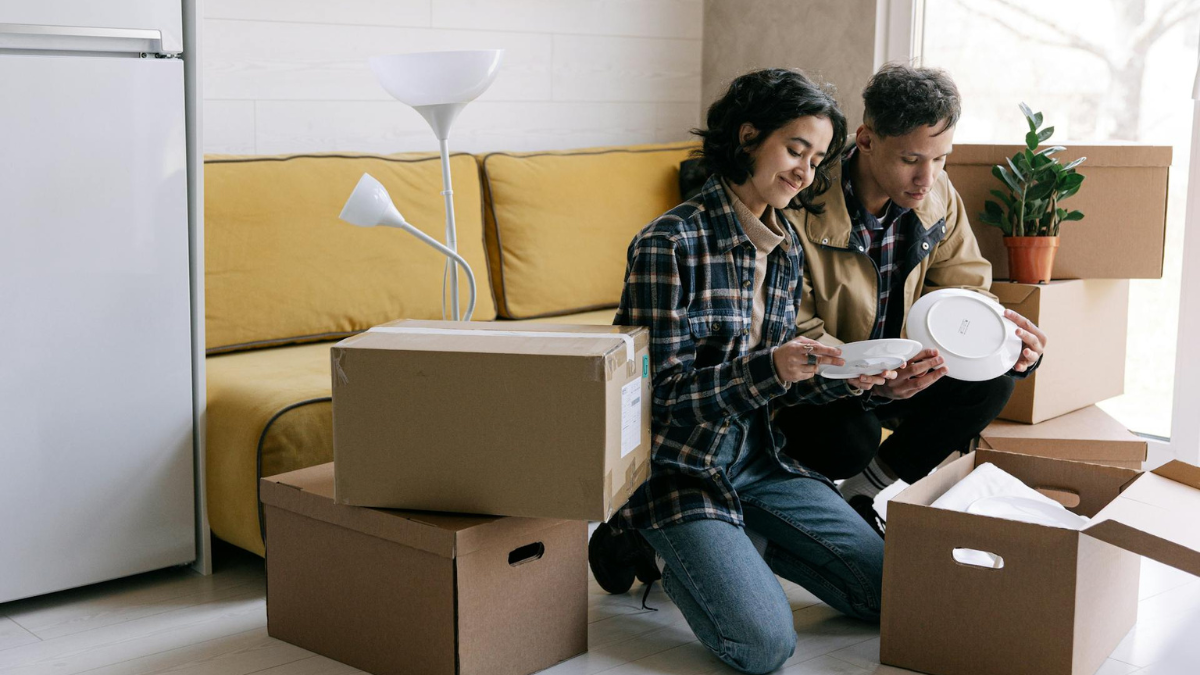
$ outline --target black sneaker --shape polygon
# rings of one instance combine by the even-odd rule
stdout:
[[[862,517],[881,538],[885,538],[886,525],[886,521],[880,517],[874,507],[874,499],[862,494],[851,497],[848,501],[849,506]]]
[[[630,589],[635,578],[649,585],[661,577],[655,561],[654,550],[636,530],[615,531],[608,523],[600,523],[589,541],[588,552],[589,564],[594,577],[603,590],[611,594],[624,594]]]

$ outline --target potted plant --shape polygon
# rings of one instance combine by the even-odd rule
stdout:
[[[1063,221],[1080,221],[1084,214],[1077,210],[1068,211],[1060,206],[1061,202],[1077,193],[1084,179],[1075,169],[1087,158],[1081,157],[1063,166],[1053,155],[1064,150],[1063,146],[1051,146],[1038,150],[1038,146],[1052,136],[1055,127],[1042,128],[1043,116],[1041,112],[1034,113],[1024,102],[1019,106],[1030,128],[1025,138],[1025,148],[1001,164],[994,166],[992,172],[1005,188],[990,191],[1001,203],[988,200],[980,221],[1001,228],[1008,252],[1010,279],[1022,283],[1043,283],[1051,280],[1054,257],[1058,246],[1059,227]]]

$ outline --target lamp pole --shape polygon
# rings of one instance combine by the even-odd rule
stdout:
[[[439,137],[443,183],[443,193],[445,204],[446,232],[446,247],[457,253],[457,243],[453,199],[452,181],[449,158],[448,139]],[[453,271],[450,282],[451,294],[451,299],[453,310],[452,316],[455,321],[460,321],[459,288],[459,271],[457,262],[452,257],[450,261]]]

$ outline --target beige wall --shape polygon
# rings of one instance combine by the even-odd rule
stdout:
[[[396,152],[437,150],[437,140],[417,113],[391,98],[376,82],[365,62],[372,55],[429,50],[501,48],[508,50],[500,74],[492,88],[462,112],[450,138],[451,149],[472,152],[496,150],[534,150],[684,140],[699,121],[703,0],[323,0],[204,0],[203,5],[204,152],[263,154],[320,151]]]
[[[837,96],[852,131],[861,121],[862,110],[861,91],[874,68],[876,0],[705,0],[701,111],[702,120],[709,105],[722,94],[733,77],[755,69],[769,67],[799,68],[811,76],[834,84],[839,92]]]

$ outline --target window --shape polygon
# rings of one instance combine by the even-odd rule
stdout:
[[[1101,407],[1136,432],[1158,437],[1170,436],[1182,263],[1185,200],[1193,113],[1192,90],[1200,31],[1200,0],[924,0],[920,63],[949,71],[963,96],[963,113],[955,141],[1019,144],[1028,128],[1017,106],[1024,101],[1056,127],[1053,142],[1082,144],[1109,141],[1125,141],[1174,146],[1170,179],[1164,276],[1161,280],[1133,280],[1131,289],[1125,395],[1102,403]],[[1087,228],[1087,220],[1067,226]]]

